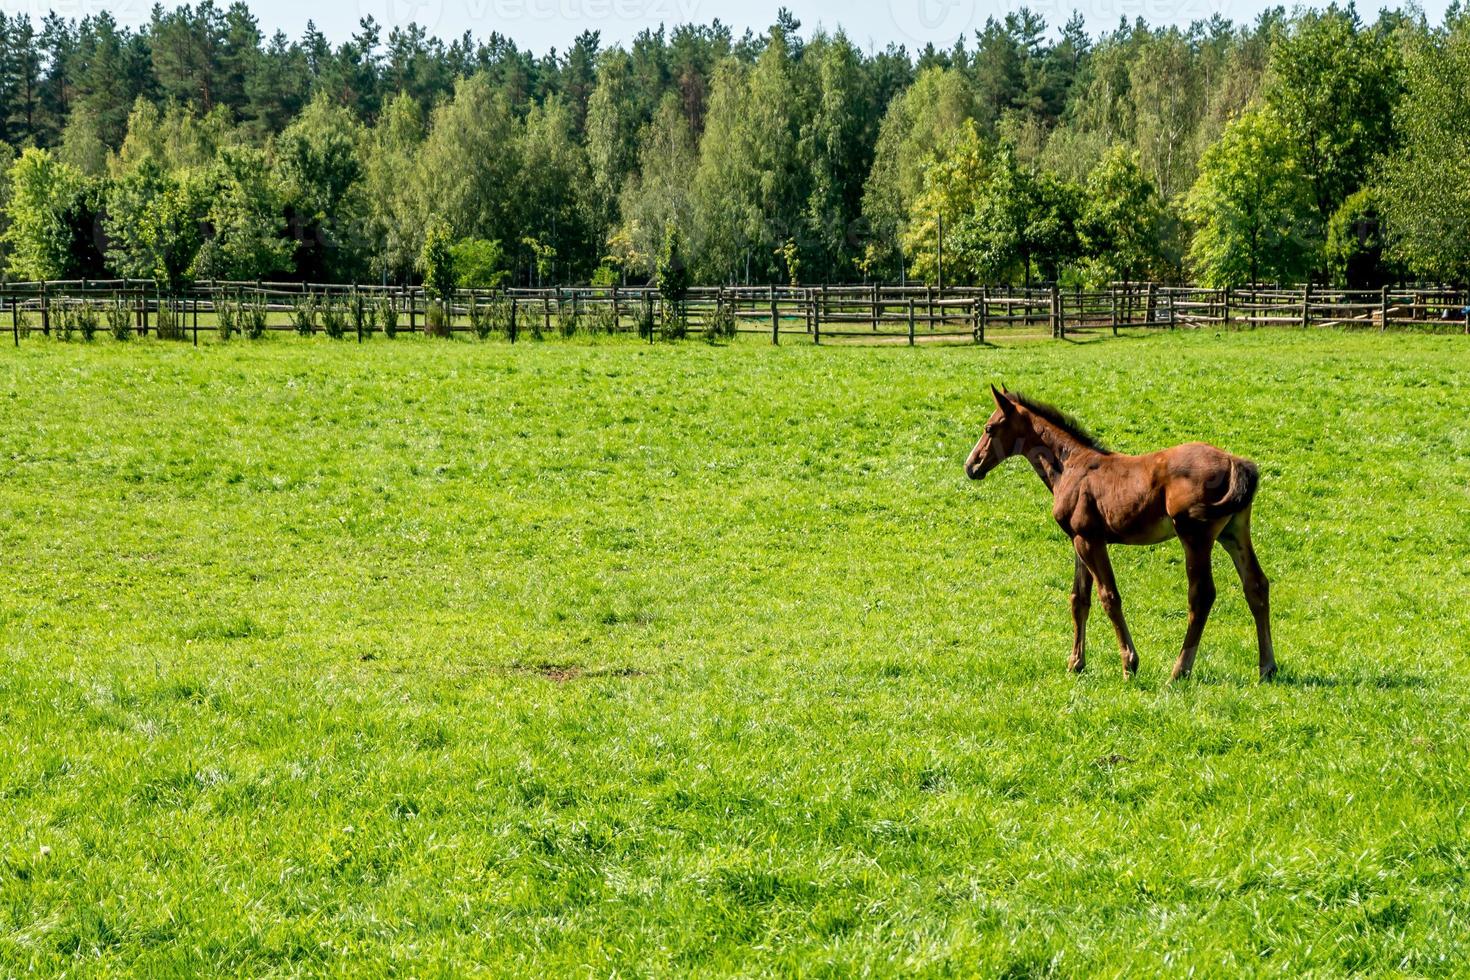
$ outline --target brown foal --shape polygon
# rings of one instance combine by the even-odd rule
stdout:
[[[1071,605],[1076,636],[1068,668],[1077,673],[1085,667],[1085,632],[1094,581],[1102,605],[1117,633],[1125,675],[1135,674],[1139,659],[1125,620],[1108,553],[1108,544],[1154,544],[1176,536],[1183,544],[1188,582],[1189,617],[1185,637],[1171,680],[1189,675],[1216,592],[1211,567],[1212,547],[1217,541],[1233,559],[1257,628],[1260,680],[1270,680],[1276,671],[1269,621],[1268,581],[1257,560],[1250,538],[1250,514],[1259,476],[1256,464],[1204,443],[1189,443],[1137,457],[1108,451],[1071,418],[1047,404],[991,387],[996,406],[964,467],[968,477],[977,481],[1010,456],[1025,456],[1054,497],[1053,517],[1075,546],[1075,572]]]

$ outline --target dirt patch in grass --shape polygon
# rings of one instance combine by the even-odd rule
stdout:
[[[647,671],[625,666],[614,666],[595,668],[589,668],[575,664],[539,663],[537,664],[515,664],[504,669],[507,673],[538,676],[559,684],[564,684],[583,678],[611,677],[615,678],[647,676]]]

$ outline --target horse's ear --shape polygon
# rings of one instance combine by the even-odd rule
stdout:
[[[993,397],[998,408],[1007,415],[1011,414],[1014,408],[1013,404],[1006,394],[999,390],[992,383],[991,388]]]

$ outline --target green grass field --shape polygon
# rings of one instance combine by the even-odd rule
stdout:
[[[1470,955],[1470,837],[1466,785],[1470,722],[1470,348],[1463,337],[1268,332],[1009,346],[869,349],[578,341],[535,344],[296,340],[208,345],[27,342],[0,355],[5,452],[0,457],[0,975],[71,974],[833,974],[1459,973]],[[1280,683],[1258,686],[1252,622],[1224,552],[1215,561],[1220,592],[1192,682],[1163,686],[1185,626],[1184,574],[1178,545],[1115,550],[1114,563],[1144,667],[1126,683],[1105,616],[1093,614],[1088,674],[1069,676],[1071,555],[1036,476],[1016,461],[974,486],[959,467],[984,421],[992,379],[1061,403],[1124,452],[1202,437],[1262,464],[1254,537],[1272,584]]]

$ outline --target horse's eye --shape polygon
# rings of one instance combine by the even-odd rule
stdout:
[[[994,428],[995,427],[991,424],[986,424],[984,427],[984,431],[986,435],[993,434]]]

